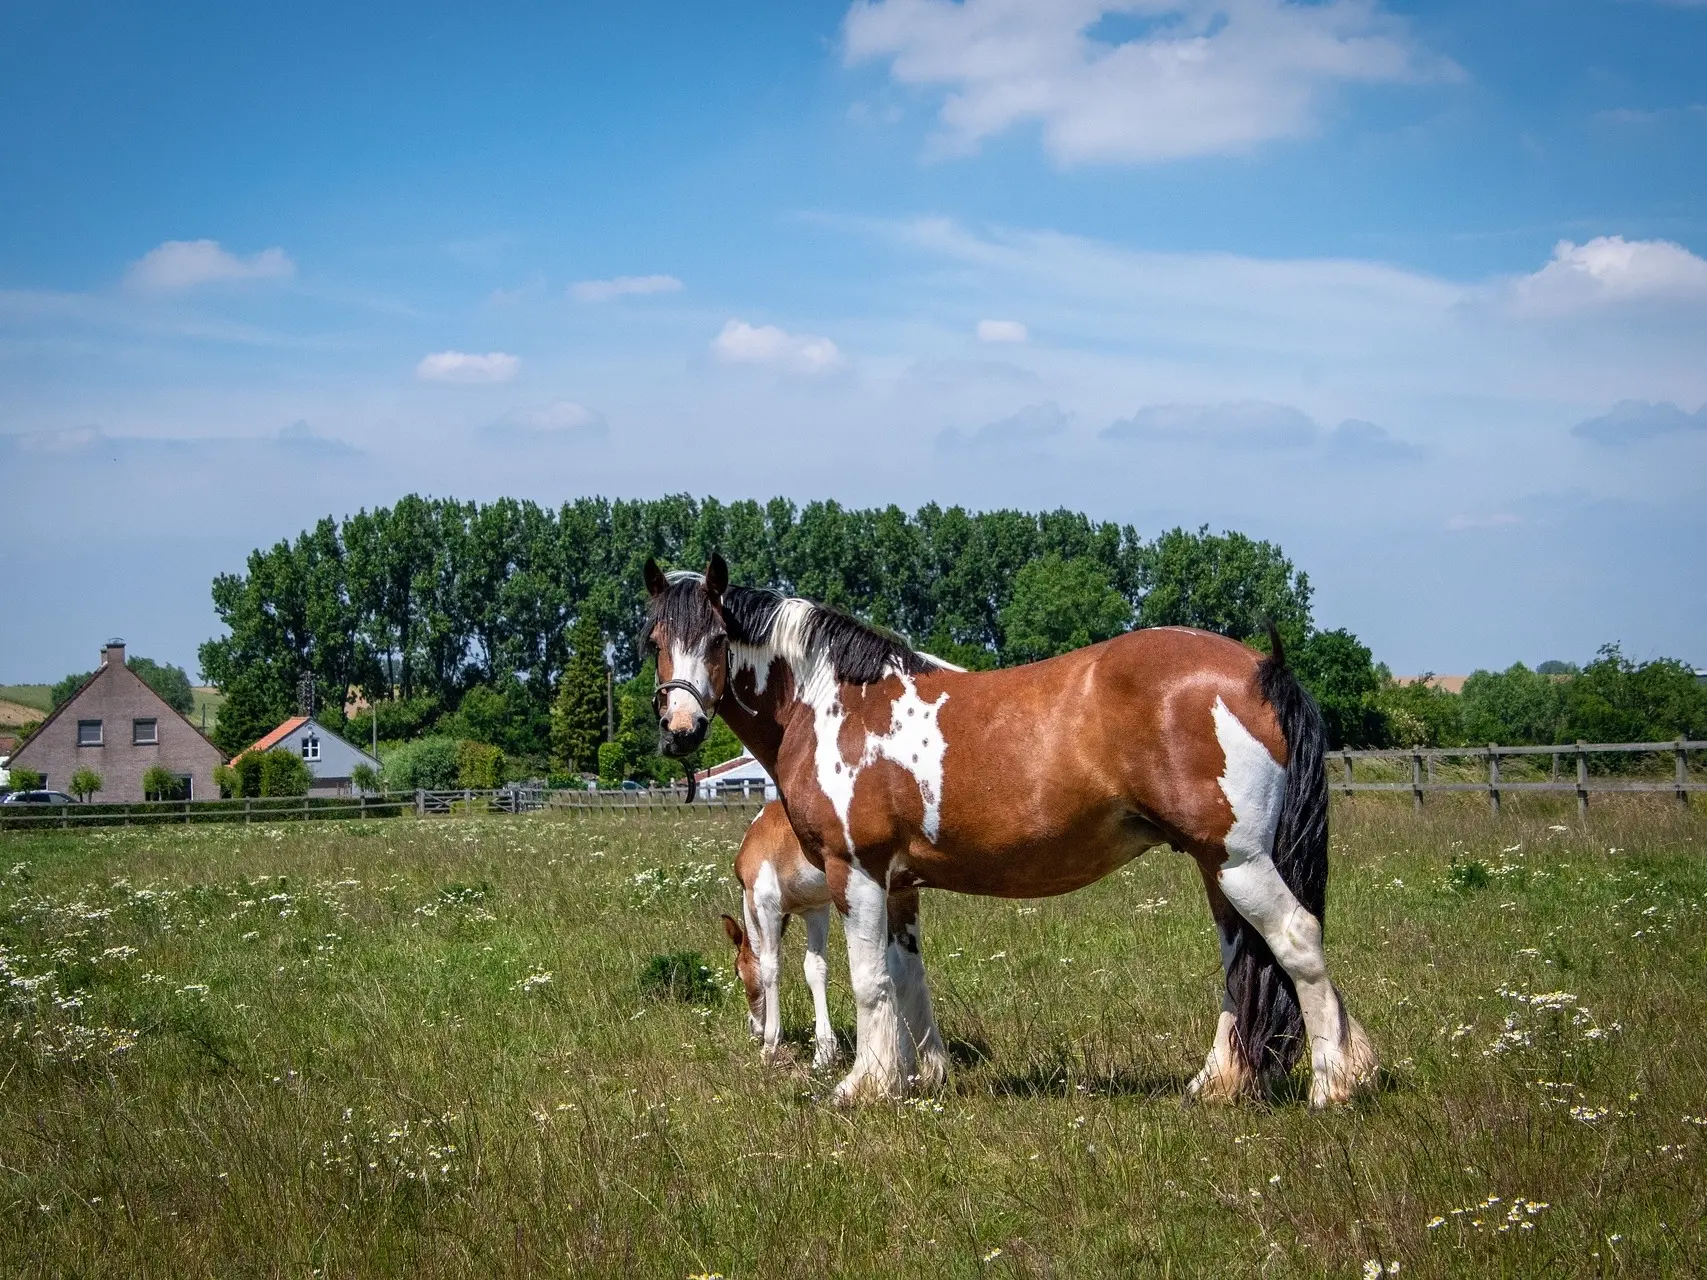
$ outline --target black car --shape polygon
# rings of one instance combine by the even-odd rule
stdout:
[[[59,791],[39,790],[30,790],[11,793],[0,798],[0,804],[43,804],[56,805],[77,803],[75,798]]]

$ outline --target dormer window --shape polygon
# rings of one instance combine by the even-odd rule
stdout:
[[[320,757],[320,741],[317,735],[312,734],[301,737],[301,757],[306,761],[318,761]]]

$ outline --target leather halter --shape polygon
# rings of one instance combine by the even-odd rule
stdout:
[[[734,679],[726,660],[724,690],[708,704],[704,696],[694,683],[679,678],[659,683],[655,686],[653,701],[655,713],[662,717],[664,697],[672,690],[682,690],[692,697],[707,720],[707,729],[715,718],[724,695],[730,696],[748,715],[756,716],[757,712],[746,704],[734,687]],[[697,749],[691,757],[686,757],[688,793],[685,803],[691,804],[697,795]]]

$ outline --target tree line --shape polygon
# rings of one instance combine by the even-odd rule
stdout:
[[[1275,544],[1239,534],[1175,528],[1148,540],[1133,529],[1067,510],[970,512],[960,507],[849,509],[834,502],[724,501],[680,495],[633,501],[584,498],[552,508],[509,498],[486,504],[409,496],[390,507],[322,520],[296,537],[250,553],[244,571],[215,578],[212,598],[226,633],[199,648],[203,675],[226,694],[215,737],[229,751],[248,745],[296,710],[301,679],[311,680],[318,709],[335,728],[347,705],[367,703],[347,731],[393,741],[430,737],[497,745],[518,768],[662,779],[678,767],[655,756],[650,670],[640,666],[635,644],[645,603],[640,571],[646,559],[698,569],[715,549],[728,559],[735,582],[774,587],[845,609],[963,666],[982,668],[1036,660],[1140,626],[1193,625],[1263,646],[1267,618],[1277,623],[1295,667],[1322,705],[1334,745],[1381,746],[1480,733],[1487,723],[1420,685],[1400,688],[1354,634],[1315,625],[1310,581]],[[1660,718],[1695,714],[1678,699]],[[707,758],[736,747],[719,739],[708,745]],[[1610,689],[1593,664],[1581,676]]]

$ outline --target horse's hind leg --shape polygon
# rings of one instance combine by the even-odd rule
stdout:
[[[823,1070],[834,1064],[840,1050],[830,1019],[827,1002],[827,964],[826,953],[830,908],[826,904],[803,912],[807,928],[807,947],[804,962],[804,973],[813,998],[815,1014],[815,1038],[814,1069]]]
[[[945,1084],[949,1073],[949,1058],[935,1021],[921,956],[918,924],[919,890],[914,888],[890,892],[888,903],[888,941],[887,964],[896,992],[905,1031],[915,1049],[917,1078],[923,1089],[934,1090]]]
[[[1231,1102],[1255,1091],[1257,1080],[1235,1042],[1235,1019],[1231,998],[1225,987],[1214,1040],[1203,1067],[1186,1087],[1187,1100],[1209,1102]],[[1225,980],[1233,955],[1233,941],[1239,929],[1239,917],[1220,889],[1215,870],[1200,861],[1199,866],[1217,929]]]

